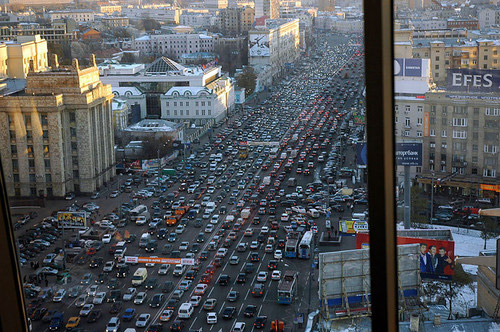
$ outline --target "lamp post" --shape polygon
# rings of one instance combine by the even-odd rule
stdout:
[[[431,190],[431,197],[430,218],[430,222],[432,225],[433,219],[434,201],[434,180],[435,174],[436,173],[432,172]]]

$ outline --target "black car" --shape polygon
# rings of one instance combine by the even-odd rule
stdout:
[[[146,251],[149,252],[154,252],[157,248],[158,244],[156,240],[150,240],[147,244],[145,248]]]
[[[105,273],[100,273],[97,278],[96,283],[98,283],[102,284],[108,279],[108,275]]]
[[[231,278],[229,275],[223,274],[221,275],[220,276],[218,282],[220,286],[226,286],[228,285]]]
[[[257,329],[263,329],[266,324],[267,320],[267,316],[258,316],[255,321],[254,323],[254,327]]]
[[[158,307],[163,304],[163,303],[165,300],[165,295],[163,294],[155,294],[149,303],[150,307],[154,308]]]
[[[257,307],[254,305],[247,305],[244,311],[244,317],[254,317],[257,312]]]
[[[264,294],[264,284],[262,283],[258,283],[256,284],[255,284],[252,290],[252,296],[257,297],[262,297]]]
[[[245,266],[245,273],[248,274],[252,273],[255,269],[255,267],[253,263],[246,263]]]
[[[159,239],[164,239],[168,233],[167,234],[167,230],[166,228],[162,228],[158,230],[157,237]]]
[[[268,270],[276,270],[278,265],[278,262],[275,260],[270,260],[268,266]]]
[[[208,259],[209,253],[206,251],[202,251],[201,253],[200,251],[199,259],[203,261]]]
[[[125,264],[120,266],[119,265],[118,270],[115,277],[122,278],[126,277],[129,273],[129,265],[127,264]]]
[[[174,286],[173,282],[171,281],[165,281],[162,287],[162,292],[165,293],[169,293],[173,290]]]
[[[111,307],[109,312],[112,314],[116,314],[120,312],[122,308],[123,305],[121,301],[116,301]]]
[[[151,278],[147,280],[145,286],[146,289],[153,289],[157,287],[157,279],[153,278]]]
[[[102,257],[98,257],[93,259],[92,259],[89,265],[90,268],[96,268],[101,266],[103,262],[103,258]]]
[[[178,300],[176,299],[171,298],[167,303],[166,307],[164,308],[168,310],[172,310],[175,311],[176,309],[176,305],[177,307]]]
[[[119,283],[117,278],[114,278],[110,279],[107,285],[108,288],[111,289],[116,289],[120,287],[120,283]]]
[[[156,323],[151,325],[150,326],[146,331],[147,332],[162,332],[163,330],[163,325],[159,324],[160,323]]]
[[[109,296],[107,296],[106,300],[109,304],[109,302],[114,302],[112,303],[119,301],[119,300],[121,297],[121,291],[115,289],[110,292]]]
[[[241,284],[245,284],[247,280],[246,273],[242,272],[243,273],[239,273],[236,280],[236,283]]]
[[[46,313],[48,309],[43,307],[39,308],[38,308],[32,313],[31,318],[32,321],[37,321],[42,319],[42,318]]]
[[[197,270],[191,269],[187,271],[184,277],[184,279],[189,280],[194,280],[194,278],[195,278],[197,274]]]
[[[170,327],[170,331],[175,332],[179,331],[179,332],[183,330],[185,326],[184,322],[179,320],[175,320]]]
[[[87,321],[89,323],[93,323],[97,321],[102,315],[102,314],[101,310],[92,310],[88,316]]]
[[[236,308],[234,307],[227,307],[223,310],[222,314],[222,318],[225,320],[231,319],[235,316],[236,312]]]

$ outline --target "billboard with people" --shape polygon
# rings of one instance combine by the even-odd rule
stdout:
[[[408,244],[420,244],[420,253],[419,257],[420,263],[420,275],[423,280],[430,279],[447,280],[451,280],[454,273],[454,241],[436,239],[398,236],[397,241],[397,245]],[[369,247],[369,233],[358,233],[356,236],[356,249],[365,249]]]
[[[86,213],[84,212],[58,212],[58,222],[61,228],[79,228],[83,229],[86,228]]]

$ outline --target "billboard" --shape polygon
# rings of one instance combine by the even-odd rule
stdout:
[[[369,227],[367,221],[351,220],[347,220],[349,221],[339,221],[339,229],[340,233],[347,234],[355,234],[360,231],[367,231]]]
[[[132,264],[141,263],[145,263],[166,264],[170,264],[177,265],[175,264],[190,265],[194,265],[195,263],[194,259],[188,258],[170,258],[150,257],[125,256],[124,258],[124,262],[127,263],[134,263]]]
[[[394,58],[394,76],[419,77],[428,77],[430,73],[430,63],[429,59],[400,58]]]
[[[249,56],[270,56],[269,35],[267,34],[249,34]]]
[[[83,229],[86,228],[86,212],[58,212],[58,221],[59,227],[64,228],[79,228]]]
[[[422,166],[422,143],[413,142],[415,143],[396,143],[396,164],[399,166]]]
[[[447,91],[469,92],[492,93],[500,93],[500,70],[472,69],[447,69]]]
[[[356,161],[357,165],[361,166],[362,165],[367,165],[367,144],[365,143],[357,143],[356,148]]]
[[[420,237],[413,237],[397,236],[397,245],[410,244],[420,244],[419,249],[420,253],[419,257],[420,275],[422,279],[451,280],[454,273],[453,269],[454,265],[454,241],[435,239]],[[367,249],[369,246],[369,233],[356,233],[356,248],[361,249]]]

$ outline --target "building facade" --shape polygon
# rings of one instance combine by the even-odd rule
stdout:
[[[33,70],[37,72],[44,71],[48,68],[48,56],[47,41],[39,37],[41,36],[19,36],[16,42],[0,42],[0,77],[19,78],[26,78],[29,71],[30,61],[33,61]]]
[[[278,0],[255,0],[255,18],[267,17],[268,18],[273,19],[277,19],[281,16],[279,16],[280,1]]]
[[[335,11],[335,0],[318,0],[318,11],[327,12],[331,12]]]
[[[120,5],[116,5],[108,4],[107,5],[103,5],[99,6],[99,9],[100,13],[108,14],[110,15],[116,13],[120,14],[121,12],[122,7]]]
[[[92,22],[94,22],[94,13],[92,10],[84,9],[71,9],[73,10],[56,11],[52,11],[48,13],[48,15],[51,21],[52,22],[59,19],[65,18],[69,18],[74,20],[79,23]]]
[[[226,36],[234,36],[238,35],[245,34],[252,29],[252,25],[254,21],[255,11],[252,7],[247,6],[243,7],[228,7],[219,11],[217,17],[217,29]]]
[[[129,18],[127,17],[111,16],[107,16],[109,17],[104,17],[100,20],[104,25],[110,28],[116,28],[125,27],[129,25]]]
[[[215,15],[211,13],[186,12],[183,12],[180,16],[180,24],[185,26],[189,26],[194,28],[201,27],[209,27],[215,25],[216,19]]]
[[[145,54],[165,54],[174,57],[179,57],[183,54],[189,54],[201,52],[214,52],[214,36],[203,34],[169,34],[167,35],[147,35],[137,38],[132,41],[132,49],[137,50]]]
[[[62,197],[68,192],[93,193],[102,185],[113,177],[115,173],[114,141],[111,103],[113,97],[111,86],[102,84],[99,79],[99,71],[95,65],[84,69],[79,68],[78,61],[74,60],[71,68],[59,68],[55,60],[51,71],[37,73],[30,71],[27,77],[27,85],[25,90],[0,98],[0,154],[2,158],[7,190],[9,195],[19,197],[35,196]]]
[[[13,40],[17,38],[17,36],[31,36],[40,35],[41,37],[49,42],[60,42],[77,40],[78,36],[77,31],[71,31],[67,28],[67,24],[64,22],[54,22],[50,24],[44,25],[36,23],[21,23],[15,26],[0,26],[0,39],[5,40]]]

